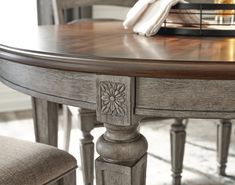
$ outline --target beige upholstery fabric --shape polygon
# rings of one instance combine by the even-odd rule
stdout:
[[[66,152],[50,146],[42,144],[28,142],[10,138],[0,136],[0,185],[43,185],[49,183],[49,182],[62,176],[68,172],[76,168],[76,159],[72,156]]]

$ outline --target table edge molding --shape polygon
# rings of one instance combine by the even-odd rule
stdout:
[[[129,59],[109,58],[94,56],[67,56],[60,54],[50,53],[36,52],[24,50],[13,48],[6,46],[0,45],[0,58],[8,60],[14,62],[34,66],[54,69],[81,72],[109,75],[137,77],[169,78],[180,79],[191,79],[226,80],[235,80],[235,67],[234,63],[213,62],[203,61],[198,62],[194,61],[159,60],[137,59]]]

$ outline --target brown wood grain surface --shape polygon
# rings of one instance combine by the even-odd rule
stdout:
[[[7,27],[1,28],[0,35],[0,57],[8,60],[31,65],[49,68],[101,74],[149,77],[172,78],[207,79],[235,79],[235,38],[223,37],[200,37],[178,36],[163,36],[157,35],[153,37],[147,37],[136,35],[130,30],[124,30],[120,22],[102,22],[82,21],[81,23],[74,25],[46,26],[35,27],[31,29],[21,28],[10,29]]]

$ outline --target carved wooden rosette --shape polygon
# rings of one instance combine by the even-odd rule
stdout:
[[[147,140],[137,131],[138,123],[134,117],[135,83],[135,79],[130,77],[111,76],[105,75],[97,76],[97,117],[98,121],[103,122],[107,130],[97,141],[96,149],[100,156],[96,161],[96,175],[97,185],[102,185],[106,184],[113,185],[144,185],[145,183],[146,166],[147,158]]]
[[[134,78],[114,76],[108,76],[102,75],[97,78],[97,117],[98,121],[106,123],[112,123],[116,125],[122,126],[126,126],[134,124],[133,121],[133,113],[134,91]]]

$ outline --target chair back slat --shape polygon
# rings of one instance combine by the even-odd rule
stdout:
[[[98,5],[108,5],[117,6],[130,7],[134,5],[137,0],[52,0],[55,24],[63,24],[65,23],[62,10],[65,9],[77,7],[87,6]]]
[[[109,5],[124,6],[129,7],[133,5],[137,1],[135,0],[60,0],[62,8],[70,8],[78,6],[82,6],[99,5]]]

